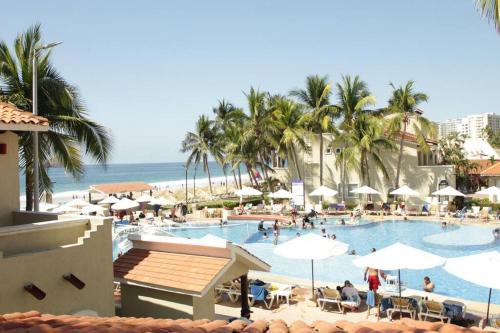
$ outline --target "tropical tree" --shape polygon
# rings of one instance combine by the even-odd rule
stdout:
[[[342,186],[338,188],[342,188],[341,193],[343,202],[346,200],[346,186],[348,179],[348,170],[359,169],[360,164],[358,158],[356,149],[345,149],[352,144],[351,140],[350,131],[335,131],[335,143],[341,147],[340,152],[336,154],[335,164],[336,168],[340,170],[340,177]]]
[[[203,169],[208,175],[210,193],[213,195],[210,169],[208,163],[209,155],[213,155],[216,160],[221,158],[220,153],[221,152],[216,143],[216,138],[214,128],[214,121],[209,119],[206,115],[201,115],[196,122],[196,127],[194,132],[187,132],[185,138],[182,142],[181,152],[185,153],[189,153],[186,163],[186,168],[193,164],[197,167],[201,162],[203,166]]]
[[[270,188],[271,186],[268,171],[270,168],[268,164],[270,152],[273,146],[276,146],[275,137],[278,129],[274,126],[271,109],[268,106],[269,96],[267,93],[256,90],[252,87],[248,93],[245,93],[248,103],[248,120],[245,122],[243,140],[242,144],[251,152],[255,152],[257,156],[256,161],[260,166],[264,174],[264,176]],[[257,150],[249,149],[251,147]]]
[[[487,18],[488,21],[493,23],[498,33],[500,33],[500,0],[475,0],[476,6],[480,11],[482,16]]]
[[[403,152],[404,139],[411,121],[413,120],[412,128],[420,148],[422,151],[427,152],[429,149],[427,142],[428,137],[434,138],[436,134],[436,129],[430,120],[422,116],[422,112],[418,108],[419,104],[428,100],[428,96],[421,92],[414,92],[414,81],[410,80],[403,86],[397,87],[392,83],[389,84],[393,89],[392,96],[389,101],[387,111],[389,115],[388,132],[395,137],[399,136],[399,152],[394,187],[399,189],[399,182]]]
[[[301,121],[303,116],[300,105],[290,100],[283,97],[275,97],[272,103],[273,115],[276,121],[276,126],[279,132],[277,151],[278,155],[289,160],[292,160],[296,168],[299,179],[302,179],[301,171],[298,161],[296,149],[299,148],[304,151],[308,152],[310,148],[306,142],[305,139],[308,134],[302,125]]]
[[[328,76],[311,75],[306,78],[306,85],[305,89],[296,89],[291,91],[290,95],[298,99],[300,102],[304,104],[308,111],[303,117],[302,122],[306,128],[319,136],[320,150],[320,185],[323,185],[323,164],[324,144],[323,133],[330,130],[333,125],[333,120],[337,116],[336,109],[330,104],[331,86],[328,82]]]
[[[64,168],[66,172],[77,179],[84,174],[84,156],[101,164],[105,164],[109,157],[112,145],[109,130],[87,117],[87,111],[77,88],[66,81],[51,63],[50,58],[50,51],[40,55],[37,68],[38,80],[38,114],[49,120],[49,132],[39,133],[40,185],[41,191],[52,192],[52,183],[48,174],[47,165],[51,162],[56,162]],[[5,42],[0,42],[0,95],[2,100],[10,102],[22,109],[32,110],[32,84],[33,70],[32,61],[36,48],[42,44],[40,25],[35,25],[16,37],[12,53]],[[26,210],[32,210],[34,182],[33,177],[33,152],[32,135],[28,133],[19,133],[20,164],[24,172],[26,180]]]
[[[342,76],[341,83],[337,83],[337,98],[338,104],[336,104],[336,109],[339,115],[343,118],[341,127],[346,128],[351,127],[356,116],[361,113],[371,111],[365,108],[371,105],[375,105],[376,101],[375,97],[370,92],[367,87],[367,84],[356,75],[353,79],[350,75]]]
[[[382,152],[395,149],[394,143],[385,135],[384,131],[385,123],[380,117],[364,112],[356,115],[353,119],[352,125],[345,128],[343,141],[344,139],[348,145],[342,150],[346,158],[349,157],[351,165],[359,167],[360,177],[364,185],[371,186],[370,173],[369,165],[373,165],[375,169],[380,170],[385,178],[389,178],[388,172],[383,159]],[[359,159],[355,162],[351,160],[355,155]]]

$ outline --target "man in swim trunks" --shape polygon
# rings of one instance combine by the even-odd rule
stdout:
[[[377,293],[378,287],[382,284],[380,283],[379,274],[385,281],[386,277],[386,276],[384,272],[380,270],[373,268],[367,267],[364,274],[364,281],[368,281],[369,290],[371,290]],[[372,247],[372,253],[376,251],[376,249]]]

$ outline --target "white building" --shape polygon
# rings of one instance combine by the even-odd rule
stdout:
[[[483,132],[486,127],[490,126],[494,132],[500,131],[500,116],[493,113],[485,113],[478,115],[472,115],[462,118],[449,119],[439,125],[439,136],[442,137],[454,132],[462,134],[470,138],[479,138],[483,137]]]

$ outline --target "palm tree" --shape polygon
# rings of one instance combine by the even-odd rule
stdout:
[[[215,120],[217,126],[224,130],[228,127],[232,126],[236,126],[241,124],[245,117],[245,115],[242,109],[236,107],[231,103],[223,99],[221,101],[219,100],[217,106],[213,108],[213,112],[216,117]]]
[[[476,6],[480,11],[482,16],[487,18],[487,20],[493,23],[498,33],[500,33],[500,0],[475,0]]]
[[[337,83],[337,95],[338,103],[336,106],[339,113],[343,118],[342,126],[347,127],[352,126],[353,120],[358,114],[370,111],[365,108],[371,105],[375,105],[376,101],[375,97],[370,92],[367,87],[367,84],[357,76],[353,78],[349,75],[342,76],[342,83]]]
[[[358,156],[354,154],[357,152],[353,149],[345,149],[351,144],[350,140],[349,131],[335,131],[335,141],[341,148],[340,152],[336,155],[335,164],[336,168],[340,170],[341,186],[342,202],[346,200],[346,185],[348,180],[348,176],[347,171],[353,169],[359,169],[359,165]]]
[[[428,96],[423,93],[414,91],[414,81],[409,80],[404,86],[396,87],[393,83],[389,83],[393,89],[392,97],[390,98],[387,110],[390,116],[388,130],[391,135],[400,135],[398,162],[394,187],[398,189],[403,153],[404,138],[406,137],[408,127],[412,119],[414,120],[413,129],[419,145],[424,152],[429,150],[426,138],[426,136],[434,137],[436,133],[435,128],[430,120],[422,116],[422,112],[418,108],[419,104],[428,100]]]
[[[278,97],[273,100],[273,115],[276,120],[276,126],[279,130],[279,134],[277,152],[281,157],[285,157],[294,162],[299,179],[303,179],[298,161],[296,149],[297,147],[307,152],[311,149],[306,143],[305,138],[308,133],[302,125],[301,121],[303,114],[298,104],[288,99],[282,97]]]
[[[369,165],[373,165],[376,169],[380,170],[387,180],[389,176],[381,153],[388,150],[393,150],[395,147],[392,141],[386,137],[384,131],[385,123],[382,119],[367,112],[357,114],[353,120],[352,125],[346,128],[344,140],[347,142],[347,146],[343,149],[343,153],[347,157],[357,156],[358,160],[356,163],[350,161],[351,165],[359,166],[360,177],[363,184],[371,187],[370,172]]]
[[[185,138],[182,142],[181,152],[189,154],[186,164],[188,168],[193,162],[196,168],[202,161],[204,172],[208,173],[210,193],[213,195],[210,169],[208,163],[208,158],[210,154],[214,154],[216,159],[219,158],[218,151],[214,151],[215,142],[214,125],[214,121],[210,120],[207,116],[202,115],[197,119],[195,132],[186,132]]]
[[[248,119],[245,123],[245,127],[243,139],[243,146],[251,146],[257,149],[257,161],[263,172],[270,189],[271,187],[268,171],[270,168],[268,164],[269,159],[268,156],[272,146],[275,146],[274,138],[277,132],[277,130],[273,122],[272,113],[268,105],[268,93],[257,91],[252,86],[249,92],[245,93],[248,103],[249,114]]]
[[[323,185],[323,161],[324,147],[323,132],[324,132],[330,129],[332,125],[332,120],[336,117],[335,108],[330,105],[331,86],[328,82],[328,76],[321,77],[317,75],[311,75],[306,78],[306,89],[296,89],[291,91],[290,95],[295,97],[309,109],[309,112],[304,115],[302,123],[314,133],[319,134],[320,150],[320,185]]]
[[[111,150],[111,137],[107,129],[87,117],[87,111],[77,88],[66,81],[55,68],[50,61],[50,51],[41,56],[37,66],[38,76],[38,114],[49,120],[49,132],[39,133],[40,183],[41,191],[52,192],[52,183],[48,175],[47,164],[54,161],[62,165],[66,172],[77,179],[84,174],[84,156],[88,157],[100,164],[106,164]],[[22,109],[28,110],[32,109],[32,79],[33,75],[32,60],[35,48],[41,44],[41,30],[39,24],[31,27],[24,33],[16,37],[12,54],[5,42],[0,42],[0,95],[2,100],[10,102]],[[20,164],[24,171],[26,179],[26,210],[32,210],[34,185],[33,178],[33,154],[32,135],[28,133],[20,133],[19,141],[20,151]]]

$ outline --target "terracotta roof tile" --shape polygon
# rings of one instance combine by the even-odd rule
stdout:
[[[47,126],[50,124],[46,118],[40,116],[36,116],[29,112],[24,111],[18,108],[14,105],[9,103],[0,102],[0,122],[7,124],[29,124],[36,125]]]
[[[199,293],[205,289],[219,272],[229,263],[230,259],[187,254],[183,254],[154,251],[133,248],[123,255],[118,258],[114,263],[114,277],[134,282],[150,284],[162,287],[189,291]]]
[[[107,194],[120,193],[133,192],[148,191],[154,189],[154,187],[150,185],[143,182],[131,182],[127,183],[121,183],[103,184],[91,185],[91,189],[99,192]]]
[[[498,162],[485,169],[480,172],[481,177],[482,176],[500,176],[500,162]]]
[[[423,333],[428,332],[451,333],[459,333],[480,332],[472,329],[467,329],[451,324],[446,324],[439,322],[426,322],[405,318],[399,321],[391,322],[374,322],[364,321],[353,323],[345,320],[332,323],[323,321],[318,321],[309,326],[301,321],[297,321],[288,326],[283,320],[274,320],[270,322],[264,320],[259,320],[247,326],[245,322],[237,320],[230,323],[223,320],[210,321],[206,320],[198,320],[194,321],[186,319],[175,320],[167,319],[112,317],[91,317],[42,315],[37,312],[8,314],[0,316],[0,332],[34,332],[53,333],[73,332],[133,333],[137,332],[194,333],[237,333],[241,332],[252,333],[304,333],[308,332],[319,333],[393,333],[404,332]]]

